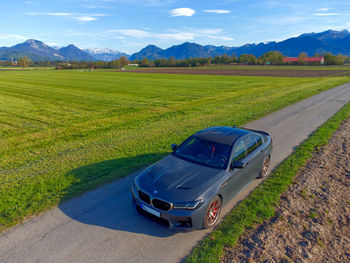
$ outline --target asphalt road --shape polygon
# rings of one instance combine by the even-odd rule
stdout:
[[[73,199],[39,216],[32,218],[0,235],[0,262],[124,262],[177,262],[182,260],[191,250],[210,230],[179,233],[164,228],[138,214],[132,205],[129,188],[136,173],[123,179],[88,193],[78,198]],[[246,127],[268,131],[272,136],[274,143],[274,151],[272,157],[272,169],[292,152],[294,147],[298,145],[318,127],[350,100],[350,84],[345,84],[322,93],[281,110],[261,119],[248,123]],[[262,181],[255,180],[224,208],[222,216],[227,213],[255,187]]]

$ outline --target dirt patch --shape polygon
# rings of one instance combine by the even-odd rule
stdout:
[[[171,74],[179,74],[202,75],[222,75],[245,76],[255,76],[278,77],[318,77],[341,76],[350,76],[349,70],[307,70],[285,69],[235,69],[195,68],[139,68],[141,69],[129,70],[124,72],[143,73]]]
[[[333,135],[328,145],[315,154],[303,170],[296,176],[294,184],[283,194],[275,217],[261,225],[256,229],[248,231],[239,241],[235,248],[226,248],[222,262],[285,262],[350,262],[350,117]]]

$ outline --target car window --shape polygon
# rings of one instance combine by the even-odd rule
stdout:
[[[236,146],[234,150],[233,157],[233,161],[239,161],[243,160],[246,156],[246,152],[245,145],[242,139]]]
[[[261,144],[262,146],[262,140],[261,136],[257,135],[254,135],[255,140],[257,144],[257,146],[258,148]]]
[[[228,145],[217,142],[209,141],[193,136],[188,139],[172,153],[176,156],[185,159],[189,161],[193,161],[202,164],[212,167],[216,168],[225,169],[227,166],[228,161],[231,151],[231,145]]]
[[[255,139],[254,136],[248,136],[243,139],[247,149],[247,155],[249,155],[251,153],[258,147]]]

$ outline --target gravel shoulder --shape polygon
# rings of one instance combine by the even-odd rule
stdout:
[[[282,196],[276,211],[276,216],[254,229],[248,231],[239,241],[235,247],[226,248],[221,262],[285,262],[350,262],[350,118],[348,118],[334,134],[327,145],[314,154],[303,170],[296,175],[294,184]]]

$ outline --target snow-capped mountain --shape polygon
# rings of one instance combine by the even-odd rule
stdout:
[[[113,59],[118,59],[123,56],[129,58],[129,55],[125,53],[114,50],[107,48],[93,48],[89,49],[84,49],[82,50],[97,60],[110,61],[115,60]]]
[[[17,59],[21,57],[26,56],[30,59],[34,61],[44,61],[67,60],[76,60],[80,61],[82,60],[91,61],[95,60],[94,58],[85,52],[73,45],[69,45],[58,49],[53,48],[47,45],[41,41],[33,39],[29,39],[29,40],[11,47],[0,47],[0,59],[8,60],[13,58]]]

